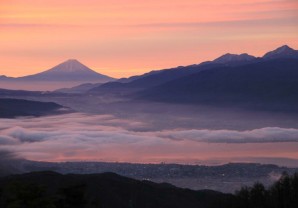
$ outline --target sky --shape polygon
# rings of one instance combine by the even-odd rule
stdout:
[[[14,77],[32,74],[48,69],[70,58],[75,58],[96,71],[117,78],[140,74],[153,70],[193,64],[208,60],[212,60],[225,53],[241,53],[245,52],[256,56],[260,56],[267,52],[285,44],[298,50],[298,0],[215,0],[211,1],[195,0],[91,0],[0,0],[0,74]]]

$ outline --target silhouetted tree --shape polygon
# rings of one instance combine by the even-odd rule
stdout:
[[[237,202],[239,207],[245,208],[249,208],[250,206],[250,190],[247,186],[240,188],[240,191],[236,191]]]
[[[258,208],[265,208],[266,206],[267,196],[267,192],[263,184],[259,183],[255,183],[253,187],[251,188],[250,193],[250,201],[251,207]]]
[[[87,203],[85,196],[86,186],[87,185],[75,185],[71,186],[60,189],[58,193],[59,197],[57,207],[66,208],[84,208]]]
[[[52,200],[46,196],[45,188],[41,186],[34,184],[30,184],[15,182],[16,183],[9,184],[9,185],[6,190],[7,191],[5,195],[6,199],[4,203],[6,208],[38,208],[42,207],[47,208],[55,208],[55,206]]]

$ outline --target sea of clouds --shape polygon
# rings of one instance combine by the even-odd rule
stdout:
[[[237,144],[246,145],[244,144],[256,145],[260,144],[264,145],[268,144],[275,145],[277,149],[280,144],[291,143],[298,143],[298,129],[273,127],[269,127],[242,131],[221,129],[222,130],[196,129],[175,129],[159,131],[152,130],[152,127],[148,128],[146,123],[129,119],[121,119],[111,115],[92,115],[80,113],[73,113],[71,114],[34,118],[0,119],[0,149],[3,151],[8,151],[25,158],[35,160],[61,161],[70,160],[89,160],[136,161],[146,158],[156,159],[161,158],[170,158],[175,156],[186,159],[190,154],[195,152],[196,158],[201,154],[207,157],[206,148],[210,148],[210,154],[219,154],[222,152],[225,154]]]

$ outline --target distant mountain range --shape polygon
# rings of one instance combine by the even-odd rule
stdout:
[[[71,88],[64,88],[56,91],[53,93],[64,93],[109,95],[129,98],[135,100],[194,104],[199,103],[221,105],[254,105],[262,108],[275,109],[286,109],[290,111],[297,109],[298,101],[298,51],[285,45],[267,53],[262,57],[255,57],[245,53],[239,55],[235,54],[226,54],[215,59],[215,60],[187,66],[181,66],[176,68],[153,71],[139,76],[135,76],[105,83],[87,82]],[[93,79],[93,76],[100,78],[104,77],[106,81],[113,78],[106,77],[98,74],[75,60],[69,60],[47,71],[35,75],[19,78],[21,80],[41,80],[45,79],[59,81],[66,79],[70,80],[81,79]],[[22,91],[11,91],[0,90],[6,95],[10,93],[17,94],[22,93]],[[0,79],[7,79],[5,76]]]
[[[257,57],[244,53],[239,55],[235,54],[232,54],[228,53],[214,60],[213,59],[213,63],[226,64],[231,65],[236,64],[240,64],[251,63],[263,60],[270,60],[279,58],[297,58],[298,54],[298,51],[293,49],[286,45],[285,45],[267,53],[262,57]]]
[[[78,61],[74,59],[70,59],[48,70],[35,74],[22,77],[12,78],[13,77],[0,76],[0,80],[3,84],[4,81],[6,83],[0,86],[0,87],[5,88],[6,84],[11,89],[28,89],[27,86],[36,84],[35,85],[37,91],[39,89],[44,90],[42,87],[47,85],[51,88],[48,89],[55,89],[55,86],[57,86],[56,89],[60,87],[67,87],[90,82],[91,83],[103,83],[115,80],[114,78],[98,73],[89,68]],[[14,84],[17,87],[13,87]],[[52,88],[49,86],[53,85]]]
[[[250,105],[250,104],[263,106],[269,103],[277,108],[289,108],[291,111],[298,103],[298,51],[291,48],[285,45],[267,53],[262,57],[256,57],[246,54],[226,54],[212,61],[204,62],[200,64],[152,72],[126,79],[121,79],[114,82],[110,82],[96,87],[89,90],[89,93],[113,93],[116,95],[121,95],[130,96],[134,99],[141,100],[164,102],[185,103],[228,104],[226,105],[237,104]]]
[[[143,88],[153,87],[166,82],[202,71],[218,67],[229,66],[239,66],[254,63],[258,63],[270,60],[275,59],[285,58],[298,59],[298,51],[293,49],[286,45],[281,47],[280,47],[273,51],[267,53],[262,57],[256,57],[249,55],[245,53],[240,55],[228,53],[213,60],[187,66],[182,66],[175,68],[160,70],[156,71],[152,71],[139,76],[133,76],[129,78],[125,78],[112,82],[107,83],[90,90],[93,92],[104,90],[108,88],[112,89],[117,88],[132,88],[136,87]]]

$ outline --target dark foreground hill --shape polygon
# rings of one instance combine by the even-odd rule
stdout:
[[[62,106],[52,102],[41,102],[33,101],[18,99],[14,99],[0,98],[0,118],[12,118],[20,116],[39,116],[55,114],[63,112],[61,110],[66,108]]]
[[[180,208],[298,208],[298,173],[291,176],[284,173],[278,181],[271,187],[267,190],[262,184],[257,183],[252,187],[244,187],[235,193],[235,195],[205,190],[199,191],[194,191],[175,187],[169,184],[159,184],[146,181],[140,181],[120,176],[113,173],[107,173],[87,175],[63,175],[53,172],[37,172],[20,175],[17,175],[0,178],[0,207],[9,208],[76,208]]]
[[[120,176],[113,173],[109,173],[86,175],[63,175],[52,172],[37,172],[0,178],[0,207],[14,207],[35,208],[39,207],[48,208],[61,207],[82,208],[86,207],[117,208],[178,208],[219,207],[223,207],[231,201],[232,195],[211,191],[194,191],[178,188],[168,184],[158,184],[146,181],[140,181]]]

